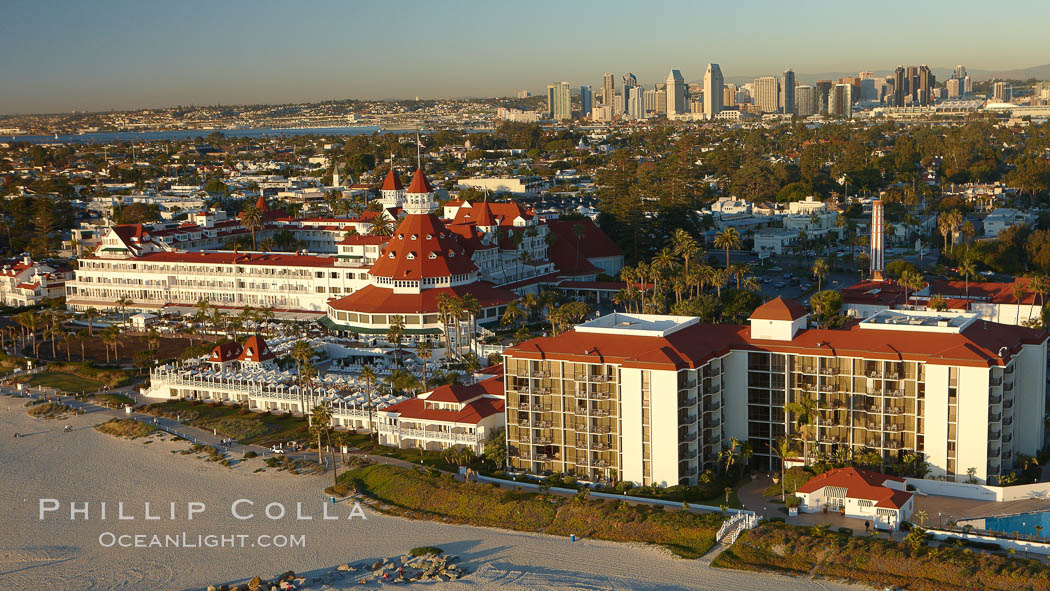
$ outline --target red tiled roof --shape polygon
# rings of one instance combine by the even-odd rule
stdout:
[[[550,247],[550,259],[562,274],[593,274],[601,271],[588,261],[588,259],[623,255],[622,249],[614,242],[588,218],[574,220],[551,220],[547,224],[549,230],[556,237]],[[578,225],[582,226],[583,234],[578,240],[572,229]],[[577,245],[580,250],[577,258]]]
[[[866,280],[841,290],[844,303],[851,304],[893,307],[904,304],[905,300],[905,289],[892,280],[884,281],[874,281]]]
[[[808,314],[804,307],[796,301],[779,296],[757,307],[748,319],[786,321],[794,321]]]
[[[503,414],[505,402],[501,399],[481,398],[468,403],[462,410],[439,410],[426,408],[424,398],[413,398],[382,409],[382,412],[391,412],[399,414],[399,419],[412,419],[476,425],[483,419],[496,414]]]
[[[1002,366],[1006,362],[997,355],[1002,346],[1012,355],[1025,344],[1039,344],[1046,340],[1048,334],[1041,330],[976,320],[961,333],[941,333],[861,328],[858,322],[841,329],[811,329],[799,331],[791,342],[753,339],[747,326],[696,324],[662,337],[568,332],[552,337],[535,338],[508,349],[506,354],[513,357],[533,359],[556,359],[581,362],[617,363],[627,367],[647,369],[671,369],[694,368],[733,350],[750,350],[822,356],[842,356],[889,360],[911,360],[935,364],[981,367]]]
[[[446,277],[471,273],[477,270],[465,249],[434,213],[406,215],[370,271],[370,275],[398,280],[419,280],[424,277]]]
[[[358,234],[355,234],[345,237],[336,244],[345,245],[382,245],[390,240],[390,236],[377,236]]]
[[[382,191],[400,191],[405,189],[398,175],[392,167],[386,176],[381,188]]]
[[[846,497],[851,498],[869,500],[873,501],[877,507],[890,507],[899,509],[913,496],[909,493],[886,487],[882,484],[888,480],[904,482],[902,478],[887,475],[867,470],[848,467],[828,471],[812,478],[796,491],[807,494],[816,492],[827,486],[838,487],[847,489]]]
[[[212,351],[208,359],[209,362],[225,362],[235,360],[241,352],[241,346],[235,342],[226,342],[215,346]]]
[[[461,403],[469,401],[484,395],[485,391],[476,384],[469,385],[455,384],[443,385],[433,390],[426,396],[426,400],[430,402],[454,402]]]
[[[460,297],[471,294],[478,299],[482,309],[505,304],[517,298],[516,294],[507,290],[495,287],[488,282],[479,282],[448,288],[423,289],[419,294],[408,293],[395,294],[393,289],[369,285],[347,296],[327,302],[333,309],[366,313],[405,314],[434,313],[439,312],[438,299],[440,295]]]
[[[405,193],[415,194],[432,193],[433,189],[423,170],[420,167],[415,173],[408,189]]]
[[[239,361],[261,362],[276,358],[263,338],[255,335],[248,338],[238,358]]]
[[[983,300],[999,304],[1018,304],[1018,299],[1012,293],[1014,284],[1020,284],[1024,290],[1020,302],[1025,305],[1038,305],[1040,300],[1038,295],[1028,289],[1030,278],[1017,277],[1014,282],[969,282],[968,299]],[[939,294],[947,298],[967,298],[966,281],[954,281],[932,280],[930,284],[931,294]]]

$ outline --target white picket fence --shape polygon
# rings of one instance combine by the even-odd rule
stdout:
[[[732,545],[744,530],[751,529],[758,525],[758,519],[756,514],[752,512],[739,512],[723,523],[716,535],[716,541],[720,542],[728,537],[728,545]]]

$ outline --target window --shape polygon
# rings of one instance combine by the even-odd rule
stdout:
[[[859,500],[857,505],[861,508],[870,508],[873,506],[873,502],[869,500]]]

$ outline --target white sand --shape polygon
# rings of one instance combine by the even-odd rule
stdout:
[[[105,419],[90,414],[62,422],[28,418],[20,400],[0,395],[0,500],[0,590],[102,590],[200,589],[209,584],[240,582],[256,574],[268,578],[287,570],[315,576],[336,565],[397,556],[416,546],[436,545],[461,558],[461,565],[473,572],[466,579],[448,583],[418,583],[411,586],[422,589],[625,589],[794,590],[859,588],[827,582],[712,569],[703,561],[676,559],[660,549],[587,540],[573,544],[562,538],[408,520],[368,512],[367,521],[321,521],[321,492],[331,476],[297,477],[273,471],[253,475],[251,471],[264,465],[258,457],[233,470],[189,456],[169,453],[173,449],[186,449],[187,443],[127,441],[98,433],[91,426]],[[249,541],[260,535],[305,534],[307,548],[103,548],[98,541],[100,533],[171,534],[249,534]],[[313,521],[271,520],[261,516],[263,505],[276,500],[293,512],[296,502],[302,502]],[[230,505],[238,498],[253,499],[258,517],[240,522],[230,515]],[[57,498],[64,502],[61,510],[44,521],[37,520],[38,498]],[[68,501],[91,501],[92,520],[70,522]],[[189,522],[184,507],[190,500],[206,503],[207,511]],[[119,522],[112,518],[116,501],[122,501],[136,520]],[[143,521],[143,503],[151,500],[166,519]],[[110,520],[96,519],[100,501],[108,501]],[[180,507],[177,521],[166,520],[170,501]],[[349,508],[338,504],[331,513],[345,518]],[[334,588],[352,588],[353,579],[348,577]],[[67,422],[75,427],[72,433],[61,432]],[[30,435],[15,440],[14,431]]]

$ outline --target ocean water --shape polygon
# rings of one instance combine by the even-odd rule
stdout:
[[[128,132],[99,132],[79,134],[58,134],[57,138],[53,135],[34,135],[0,136],[0,141],[9,141],[42,144],[63,143],[109,143],[127,141],[139,142],[162,141],[176,141],[191,140],[198,137],[205,137],[217,131],[226,137],[244,138],[279,137],[306,135],[325,135],[338,136],[371,134],[381,129],[377,126],[358,126],[356,127],[299,128],[218,129],[179,130]],[[388,133],[408,133],[404,130],[389,130]]]

